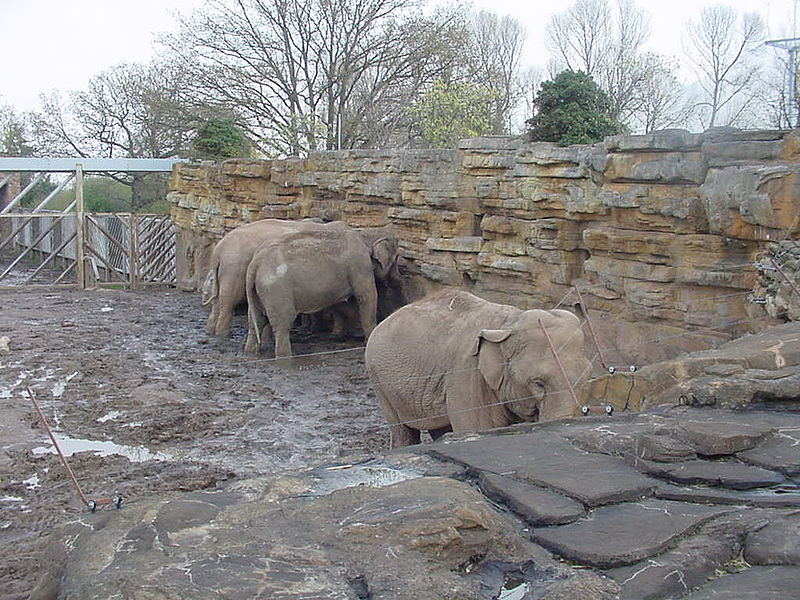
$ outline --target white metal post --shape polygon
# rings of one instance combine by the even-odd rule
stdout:
[[[85,258],[85,237],[83,183],[83,168],[81,164],[75,164],[75,188],[76,220],[76,268],[77,284],[80,289],[86,289]]]

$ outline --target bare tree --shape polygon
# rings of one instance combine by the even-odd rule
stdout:
[[[648,53],[643,56],[643,61],[645,77],[640,88],[641,96],[641,102],[632,117],[636,129],[647,133],[661,129],[686,126],[692,112],[692,106],[681,83],[675,74],[675,66],[659,55]]]
[[[605,54],[606,60],[598,66],[597,81],[608,96],[610,104],[610,116],[618,122],[629,123],[633,114],[646,102],[646,88],[656,73],[652,68],[652,54],[646,55],[641,48],[649,36],[649,23],[643,12],[635,6],[632,0],[617,0],[616,17],[613,21],[612,36],[607,42]]]
[[[33,137],[39,152],[52,155],[89,157],[162,158],[177,156],[187,151],[198,122],[189,113],[182,71],[169,63],[153,63],[148,65],[124,64],[110,69],[92,78],[84,91],[72,92],[66,104],[58,93],[42,98],[42,108],[31,115]],[[143,191],[146,184],[145,175],[114,174],[114,178],[132,187],[133,191],[132,206],[136,210],[144,203]]]
[[[552,56],[551,76],[564,68],[583,71],[592,77],[606,94],[610,104],[610,117],[631,129],[635,129],[647,120],[647,116],[638,114],[651,99],[648,95],[656,83],[654,77],[673,78],[664,68],[667,62],[644,50],[644,45],[649,36],[649,22],[644,12],[631,0],[617,0],[611,5],[605,0],[577,0],[570,8],[552,17],[547,26],[548,47]],[[655,69],[656,61],[661,65]]]
[[[380,137],[380,133],[363,127],[365,114],[371,119],[397,119],[396,107],[412,85],[421,85],[452,68],[449,61],[459,58],[457,52],[439,51],[443,41],[453,38],[449,28],[459,24],[442,11],[437,18],[427,18],[411,11],[413,0],[209,0],[202,10],[183,20],[179,36],[164,38],[191,76],[195,93],[206,102],[234,108],[261,150],[268,154],[300,154],[310,150],[343,147]],[[383,115],[384,101],[388,107]]]
[[[759,65],[755,58],[764,30],[762,19],[756,13],[746,13],[740,19],[733,8],[722,6],[712,6],[701,9],[699,21],[688,23],[689,40],[685,47],[685,53],[695,68],[703,95],[697,104],[701,124],[705,129],[720,124],[733,125],[739,122],[757,98],[756,84],[758,80]]]
[[[509,16],[499,17],[493,13],[482,11],[474,15],[471,25],[472,66],[470,79],[490,90],[494,95],[492,122],[493,131],[498,134],[511,132],[513,112],[522,97],[522,84],[519,73],[519,63],[526,36],[524,29],[519,21]]]
[[[610,36],[611,11],[606,0],[576,0],[574,4],[564,12],[553,15],[546,27],[546,44],[551,54],[555,59],[559,70],[568,69],[574,71],[582,71],[594,78],[600,65],[605,62]]]

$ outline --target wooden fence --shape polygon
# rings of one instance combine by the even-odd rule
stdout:
[[[91,213],[49,212],[0,214],[0,286],[41,284],[46,285],[69,284],[84,288],[113,285],[134,288],[149,285],[167,285],[175,283],[175,258],[176,230],[168,215],[117,213]]]

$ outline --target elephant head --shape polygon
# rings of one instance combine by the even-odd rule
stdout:
[[[396,274],[399,249],[398,240],[388,226],[374,228],[366,228],[358,231],[369,249],[373,264],[373,270],[375,277],[378,281],[386,281],[389,279],[396,278]]]
[[[584,352],[584,341],[579,319],[567,310],[530,310],[522,312],[502,329],[482,329],[474,341],[472,354],[477,357],[478,369],[487,386],[492,389],[516,420],[527,421],[557,419],[574,415],[577,408],[568,387],[578,387],[591,373],[592,367]],[[566,382],[543,331],[545,327],[570,382]]]

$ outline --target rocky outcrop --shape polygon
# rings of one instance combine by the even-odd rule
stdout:
[[[574,286],[580,286],[591,314],[598,316],[610,361],[640,361],[674,356],[677,351],[706,348],[719,341],[776,323],[763,306],[746,300],[759,278],[753,264],[770,243],[794,235],[800,210],[800,136],[795,132],[722,129],[695,134],[680,130],[608,138],[602,145],[565,147],[527,142],[523,138],[487,137],[463,140],[457,149],[442,151],[368,151],[313,152],[305,159],[230,161],[220,164],[179,164],[174,169],[169,197],[182,238],[183,284],[195,287],[209,244],[235,226],[261,217],[342,219],[356,226],[392,224],[402,241],[408,295],[413,298],[439,286],[462,286],[485,298],[524,307],[575,306]],[[662,337],[686,335],[655,346],[643,343],[656,332]]]
[[[771,245],[760,260],[755,265],[759,273],[758,281],[751,300],[764,304],[767,312],[771,316],[796,321],[800,320],[800,241],[786,239]]]
[[[684,597],[795,598],[800,568],[800,489],[792,477],[800,460],[800,416],[770,411],[737,412],[682,408],[666,411],[516,426],[503,433],[452,436],[439,443],[413,447],[362,463],[327,464],[305,472],[234,482],[223,488],[141,500],[123,508],[83,515],[61,533],[63,544],[53,544],[33,598],[105,598],[120,594],[145,598],[229,598],[456,599],[526,598],[661,599]],[[641,448],[682,448],[682,454],[652,452],[642,459]],[[783,441],[781,458],[760,460]]]
[[[646,365],[631,372],[626,369],[604,374],[585,383],[579,391],[580,400],[589,406],[609,402],[618,410],[637,410],[662,405],[710,406],[739,409],[757,405],[796,410],[800,396],[800,322],[793,322],[773,327],[763,333],[747,335],[709,350],[682,354],[675,358]],[[658,452],[658,447],[647,451]]]

